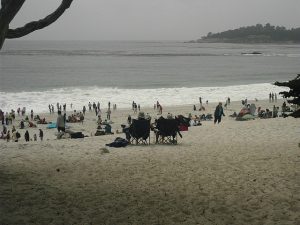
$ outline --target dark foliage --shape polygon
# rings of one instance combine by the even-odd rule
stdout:
[[[296,78],[292,80],[285,82],[280,82],[276,81],[275,84],[275,85],[280,86],[290,87],[290,91],[285,91],[278,93],[281,94],[283,97],[288,98],[293,98],[287,101],[290,103],[300,105],[300,74],[298,74]]]
[[[254,26],[250,26],[238,28],[239,29],[230,30],[214,34],[210,32],[207,36],[203,37],[198,41],[212,40],[226,42],[251,42],[258,43],[281,42],[300,42],[300,28],[293,28],[289,30],[282,26],[273,26],[268,23],[265,26],[258,24]]]

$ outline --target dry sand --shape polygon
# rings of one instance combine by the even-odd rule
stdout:
[[[22,132],[22,139],[17,143],[0,141],[0,224],[81,224],[108,224],[112,225],[121,224],[150,225],[159,224],[170,225],[177,224],[226,225],[261,224],[295,225],[300,224],[300,175],[299,120],[292,118],[258,119],[244,122],[239,122],[227,116],[234,111],[238,112],[241,106],[240,102],[234,102],[225,112],[226,116],[220,125],[214,125],[212,121],[204,121],[202,126],[191,127],[188,132],[183,132],[183,138],[178,141],[178,145],[156,145],[152,134],[150,146],[128,146],[124,148],[107,148],[108,152],[104,150],[105,144],[113,141],[117,136],[124,137],[124,134],[119,134],[76,139],[56,140],[54,134],[57,130],[46,130],[44,125],[39,125],[44,131],[46,140],[26,143]],[[83,124],[71,124],[73,130],[81,131],[88,135],[96,131],[96,117],[90,112]],[[118,110],[112,113],[113,131],[120,128],[120,124],[125,122],[129,113],[133,113],[128,110]],[[189,106],[165,107],[164,114],[171,111],[172,115],[194,113],[190,104]],[[255,105],[272,108],[273,104],[260,100]],[[210,103],[205,112],[212,112],[216,104]],[[153,118],[155,114],[154,109],[145,109]],[[55,117],[45,114],[48,121],[54,121]],[[29,128],[30,134],[37,133],[37,129]],[[277,102],[278,107],[283,102]]]

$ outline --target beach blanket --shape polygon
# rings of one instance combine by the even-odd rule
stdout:
[[[57,126],[56,122],[51,122],[53,123],[49,123],[46,128],[49,129],[57,128]],[[72,127],[66,124],[65,127],[65,129],[69,129]]]
[[[84,138],[84,136],[82,132],[72,132],[74,133],[70,133],[70,135],[71,139]]]
[[[250,114],[245,114],[245,115],[241,117],[237,117],[236,120],[241,121],[245,121],[252,120],[256,119],[254,118],[256,117]]]
[[[126,147],[129,143],[128,141],[120,137],[118,137],[114,140],[115,141],[109,144],[106,144],[106,146],[119,148],[120,147]]]
[[[50,123],[47,125],[47,129],[52,129],[57,127],[56,123]]]

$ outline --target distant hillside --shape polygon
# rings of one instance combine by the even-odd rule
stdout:
[[[274,43],[283,42],[300,43],[300,28],[293,28],[289,30],[282,26],[273,26],[268,23],[265,26],[258,24],[254,26],[250,26],[238,28],[239,29],[230,30],[218,33],[212,33],[210,32],[205,36],[200,39],[190,42],[217,42],[240,43]]]

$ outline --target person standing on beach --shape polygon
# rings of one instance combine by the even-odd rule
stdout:
[[[8,143],[10,140],[10,131],[9,129],[6,135],[6,139]]]
[[[42,129],[39,129],[39,136],[41,141],[43,141],[43,137],[44,135]]]
[[[110,108],[108,108],[107,113],[107,119],[110,120],[111,111]]]
[[[31,115],[30,113],[31,119],[32,121],[34,117],[34,115],[33,110],[31,108]]]
[[[58,132],[63,131],[61,132],[65,132],[65,119],[63,115],[62,116],[61,111],[58,111],[57,124],[57,128]]]
[[[19,134],[16,130],[12,132],[12,141],[14,142],[18,142],[18,139],[20,134]]]
[[[162,111],[163,111],[162,105],[159,105],[159,114],[162,115]]]
[[[29,142],[30,138],[28,130],[26,130],[24,137],[25,137],[25,141],[28,142]]]
[[[222,116],[225,116],[223,109],[222,104],[220,101],[219,103],[215,110],[214,115],[214,124],[216,124],[216,122],[220,123],[221,121]]]

